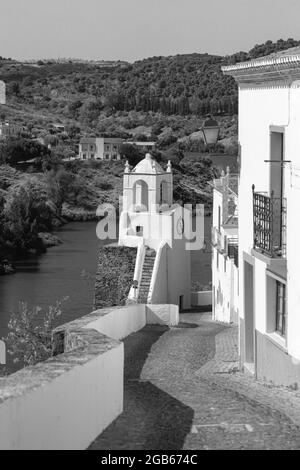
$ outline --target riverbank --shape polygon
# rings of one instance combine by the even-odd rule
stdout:
[[[54,232],[74,222],[90,222],[97,221],[96,208],[93,210],[88,210],[81,207],[73,207],[67,204],[63,204],[62,211],[62,216],[52,221],[54,231],[46,231],[38,233],[38,239],[35,248],[32,248],[24,252],[18,252],[10,247],[2,246],[0,257],[0,276],[14,274],[16,271],[16,263],[25,256],[30,255],[40,255],[46,252],[50,248],[61,245],[64,241],[57,235]]]
[[[63,242],[52,247],[44,253],[27,253],[14,262],[15,272],[14,276],[0,276],[0,338],[8,334],[7,325],[12,312],[19,312],[19,302],[26,302],[29,307],[39,306],[45,310],[51,305],[55,305],[56,301],[68,297],[63,304],[63,312],[60,318],[60,323],[68,322],[92,311],[94,299],[94,284],[99,248],[110,242],[97,239],[96,231],[96,222],[71,222],[59,228],[54,234]]]

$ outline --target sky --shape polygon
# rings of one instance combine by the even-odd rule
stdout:
[[[186,53],[210,53],[222,55],[250,49],[256,44],[271,40],[292,38],[300,40],[300,0],[294,0],[0,0],[0,55],[17,59],[31,59],[67,57],[89,59],[120,60],[132,61],[153,56],[165,56]]]

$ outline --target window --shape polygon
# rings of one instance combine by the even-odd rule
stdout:
[[[136,232],[137,236],[143,236],[143,227],[141,226],[136,226]]]
[[[95,156],[92,152],[91,157],[91,159],[94,159]]]
[[[86,159],[86,154],[83,154],[82,157],[84,159]]]
[[[281,336],[285,336],[286,334],[286,285],[278,281],[276,281],[276,332],[280,334]]]

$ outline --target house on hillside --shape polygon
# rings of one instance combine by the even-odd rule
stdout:
[[[120,160],[121,158],[120,152],[120,148],[124,140],[120,138],[102,138],[104,137],[96,138],[92,137],[90,138],[81,138],[79,145],[79,158],[82,160]]]
[[[300,134],[299,130],[300,118],[300,46],[250,61],[224,67],[222,72],[235,78],[239,87],[239,141],[241,149],[239,195],[239,219],[238,240],[239,250],[239,311],[241,363],[245,371],[278,384],[284,384],[290,386],[300,385],[300,269],[299,243],[300,223],[299,211],[300,203]]]
[[[10,122],[0,122],[0,138],[4,139],[8,137],[19,137],[23,130],[23,127],[20,126],[15,124],[11,124]]]
[[[238,323],[238,175],[230,175],[228,167],[226,175],[223,171],[221,178],[213,180],[213,203],[212,234],[211,238],[212,242],[212,296],[213,320],[229,323]]]

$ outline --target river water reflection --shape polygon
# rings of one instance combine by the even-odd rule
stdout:
[[[7,335],[7,326],[11,311],[17,311],[19,301],[27,302],[29,307],[38,305],[44,307],[55,304],[56,301],[68,296],[68,300],[63,305],[63,313],[59,323],[65,323],[88,313],[93,309],[94,289],[94,276],[96,271],[99,246],[106,244],[96,237],[96,222],[72,222],[60,229],[57,233],[64,243],[49,249],[45,254],[37,256],[31,255],[16,262],[17,271],[14,275],[0,276],[0,338]],[[209,252],[192,252],[192,264],[193,280],[199,280],[206,285],[211,279],[210,256]],[[210,221],[208,217],[205,224],[205,232],[208,243],[210,236]],[[82,277],[83,272],[90,275]]]

